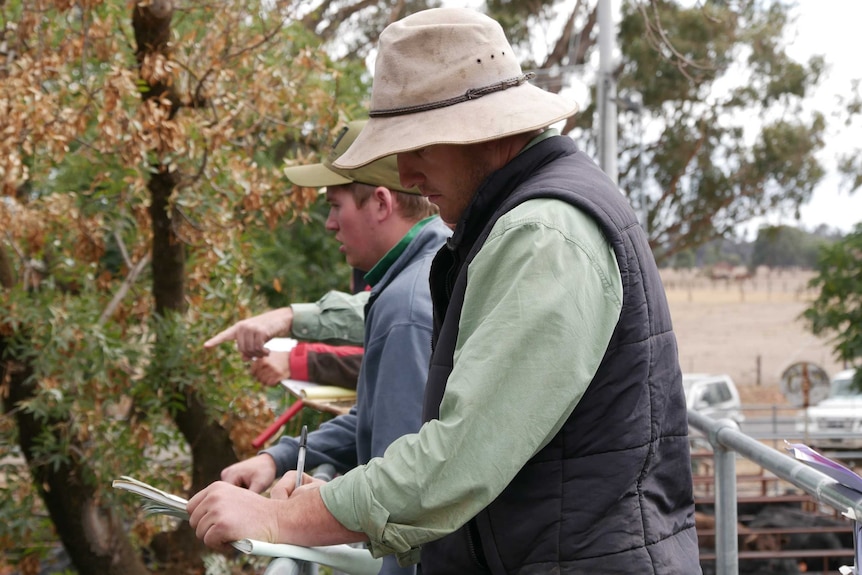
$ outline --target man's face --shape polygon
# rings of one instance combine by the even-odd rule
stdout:
[[[397,154],[399,173],[402,185],[406,187],[417,186],[425,197],[438,206],[441,218],[448,224],[456,224],[471,200],[475,192],[484,179],[492,170],[484,152],[487,148],[479,144],[469,145],[438,144],[415,151]]]
[[[351,185],[327,187],[326,200],[330,207],[329,213],[325,225],[327,230],[335,233],[335,239],[341,243],[340,251],[344,254],[347,262],[350,266],[363,270],[370,270],[378,261],[373,252],[373,244],[372,240],[375,233],[376,220],[372,216],[373,198],[366,201],[362,207],[357,206],[352,190]]]

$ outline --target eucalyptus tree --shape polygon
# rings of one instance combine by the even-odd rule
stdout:
[[[0,254],[0,381],[3,387],[2,452],[24,457],[3,458],[0,516],[8,529],[0,540],[4,559],[33,561],[55,531],[79,573],[148,573],[136,544],[150,544],[162,566],[198,560],[201,551],[187,525],[155,539],[152,522],[137,521],[129,538],[127,526],[134,505],[111,493],[110,480],[122,474],[139,475],[176,492],[193,492],[216,478],[223,467],[252,452],[249,440],[273,417],[263,395],[252,388],[234,353],[204,353],[200,346],[207,336],[264,305],[249,284],[247,231],[292,219],[298,226],[317,191],[292,189],[281,175],[282,162],[315,159],[335,126],[358,112],[362,72],[355,66],[335,64],[319,47],[320,41],[300,23],[299,5],[284,0],[179,4],[170,0],[62,2],[8,0],[0,4]]]
[[[779,0],[730,2],[718,1],[623,0],[617,39],[620,58],[614,70],[618,88],[620,186],[644,218],[655,254],[660,261],[719,237],[731,235],[740,224],[767,213],[796,213],[825,175],[817,154],[822,149],[830,121],[836,126],[856,121],[861,108],[857,83],[847,86],[847,95],[839,109],[810,111],[809,96],[827,67],[822,55],[800,63],[786,53],[791,37],[790,5]],[[555,92],[583,85],[595,95],[598,28],[596,22],[597,0],[558,1],[488,0],[485,5],[519,43],[520,53],[530,55],[524,66],[537,72],[536,80]],[[564,127],[588,150],[594,150],[597,130],[595,97]],[[850,189],[862,186],[862,165],[859,150],[847,150],[838,163]]]

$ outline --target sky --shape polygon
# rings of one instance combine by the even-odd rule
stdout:
[[[830,112],[836,108],[835,96],[850,92],[852,78],[862,78],[862,66],[859,59],[859,24],[862,20],[862,3],[858,0],[797,0],[797,8],[792,12],[798,17],[792,27],[797,31],[788,47],[788,54],[804,63],[813,55],[823,55],[830,68],[814,95],[815,106],[829,118]],[[818,157],[830,173],[815,190],[811,200],[801,208],[801,223],[807,230],[822,224],[848,232],[857,223],[862,222],[862,189],[851,195],[840,189],[835,167],[836,155],[854,149],[862,151],[862,120],[857,119],[849,128],[837,122],[830,126],[825,149]],[[791,217],[776,217],[766,219],[769,224],[783,223],[797,225]]]

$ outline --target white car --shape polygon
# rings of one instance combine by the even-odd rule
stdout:
[[[808,436],[804,439],[813,447],[824,449],[862,449],[862,391],[851,386],[856,369],[850,369],[839,372],[831,379],[829,396],[816,405],[808,407],[802,414],[796,425],[796,431]]]
[[[716,419],[730,418],[740,424],[744,421],[740,397],[737,387],[731,377],[725,374],[683,374],[683,384],[686,396],[687,408],[695,410],[711,418]]]

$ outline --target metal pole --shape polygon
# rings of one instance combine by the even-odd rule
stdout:
[[[777,450],[770,448],[741,432],[734,421],[727,419],[716,421],[693,410],[688,410],[689,425],[706,436],[715,451],[716,473],[716,535],[728,529],[736,530],[736,504],[727,499],[732,492],[735,499],[735,477],[730,480],[734,487],[725,487],[720,484],[728,481],[726,467],[719,474],[718,465],[727,466],[729,462],[725,459],[735,452],[800,488],[820,502],[830,506],[853,520],[854,532],[854,572],[859,573],[862,551],[858,542],[862,539],[862,527],[858,522],[862,517],[862,493],[839,484],[836,480]],[[734,573],[724,570],[732,567],[731,563],[718,564],[722,557],[716,540],[716,566],[719,573]],[[718,504],[718,491],[722,491],[723,505]],[[734,564],[738,573],[738,556]],[[723,515],[719,516],[719,508],[723,508]],[[733,525],[729,524],[733,512]],[[728,535],[723,535],[726,544]],[[719,521],[728,525],[718,525]]]
[[[735,452],[723,446],[714,444],[715,483],[716,551],[716,575],[738,575],[739,571],[738,546],[738,536],[737,529],[738,521]],[[734,427],[738,431],[738,424],[732,420],[722,420],[723,424]]]
[[[616,184],[618,180],[617,153],[617,98],[616,81],[613,75],[616,34],[611,11],[611,0],[599,0],[598,4],[599,48],[600,53],[599,64],[598,103],[600,127],[598,140],[599,146],[599,162],[602,169],[612,180]]]
[[[732,450],[749,460],[767,469],[779,477],[793,484],[814,496],[819,501],[847,514],[862,518],[862,494],[840,485],[833,479],[801,462],[777,450],[768,447],[738,430],[738,425],[731,420],[725,419],[717,421],[693,410],[688,410],[689,425],[707,435],[712,446],[721,446]]]

